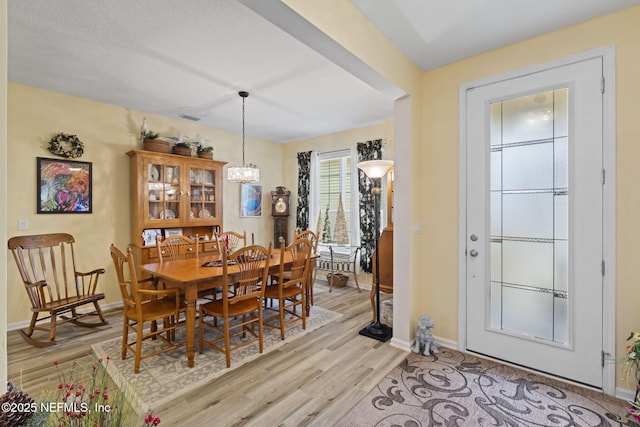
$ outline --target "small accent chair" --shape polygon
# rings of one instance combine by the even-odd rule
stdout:
[[[141,360],[162,353],[174,350],[184,345],[184,343],[175,343],[175,332],[180,324],[178,321],[180,314],[185,308],[177,288],[159,289],[151,289],[154,284],[153,279],[138,281],[137,276],[137,270],[131,249],[127,249],[126,255],[111,243],[110,251],[115,267],[124,307],[124,317],[121,356],[124,361],[127,355],[127,351],[131,351],[135,356],[134,367],[134,373],[139,373]],[[155,351],[144,354],[142,352],[142,344],[146,339],[159,339],[167,345]],[[162,319],[162,328],[155,326],[145,330],[145,323],[153,324]],[[130,330],[136,333],[135,342],[129,342],[129,334]]]
[[[202,305],[199,309],[199,352],[203,353],[205,345],[225,354],[226,358],[226,366],[230,368],[230,351],[259,340],[259,352],[263,352],[263,302],[265,286],[267,280],[272,249],[257,245],[251,245],[239,249],[229,255],[224,251],[222,252],[223,286],[222,298]],[[206,325],[223,335],[210,341],[204,340],[204,329]],[[231,339],[241,335],[246,338],[248,332],[253,338],[232,343]],[[235,296],[223,290],[232,286],[236,287]],[[241,316],[242,320],[237,323],[231,324],[232,317]],[[205,316],[214,316],[215,323],[211,323],[205,320]],[[222,318],[222,327],[218,326],[217,317]],[[256,333],[255,327],[257,323],[258,329]]]
[[[32,317],[28,329],[19,331],[24,340],[33,345],[41,347],[55,345],[56,326],[69,321],[80,327],[99,327],[108,323],[102,313],[98,301],[105,298],[105,294],[96,292],[99,277],[106,271],[102,268],[86,272],[77,271],[73,245],[75,241],[72,235],[64,233],[47,234],[13,237],[8,240],[8,247],[12,253],[19,271],[31,304]],[[35,329],[49,331],[49,340],[45,341],[33,339]],[[49,317],[49,328],[36,325],[38,321],[48,318],[37,319],[42,312]],[[78,313],[77,308],[91,303],[95,309],[89,313]],[[88,315],[97,315],[100,321],[89,323],[79,320]]]
[[[285,327],[297,321],[301,321],[303,329],[306,329],[306,312],[305,308],[306,286],[309,278],[310,262],[313,249],[309,239],[301,238],[296,240],[286,247],[282,245],[280,253],[280,266],[277,285],[268,286],[265,291],[265,300],[278,301],[278,309],[267,308],[278,313],[265,319],[265,326],[280,328],[281,340],[285,340]],[[285,259],[292,259],[290,267],[285,268]],[[299,305],[301,312],[296,311]],[[289,320],[284,320],[287,315]]]

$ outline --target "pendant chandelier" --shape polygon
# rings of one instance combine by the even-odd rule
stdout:
[[[255,183],[259,182],[259,170],[254,164],[245,164],[245,100],[249,95],[249,93],[245,91],[241,91],[237,94],[242,98],[242,166],[235,166],[227,168],[227,178],[229,182],[248,183]]]

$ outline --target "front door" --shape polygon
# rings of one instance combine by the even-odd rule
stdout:
[[[603,193],[602,132],[602,58],[598,57],[469,89],[466,93],[467,207],[466,241],[467,349],[594,386],[602,387],[603,292],[602,197]]]

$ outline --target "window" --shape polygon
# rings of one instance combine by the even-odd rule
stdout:
[[[353,163],[350,149],[334,152],[320,154],[318,160],[318,182],[317,191],[314,195],[317,200],[317,212],[315,218],[319,218],[317,227],[320,233],[320,244],[347,245],[356,245],[354,233],[357,237],[357,220],[352,219],[352,213],[358,212],[354,205],[357,201],[357,192],[354,192],[352,179]]]

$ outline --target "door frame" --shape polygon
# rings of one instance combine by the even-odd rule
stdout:
[[[603,66],[603,143],[603,168],[606,172],[604,176],[603,195],[603,317],[602,322],[604,362],[603,373],[603,390],[606,394],[615,395],[615,377],[616,365],[615,346],[616,326],[615,322],[616,272],[616,171],[615,86],[615,46],[612,45],[587,51],[552,61],[462,84],[459,88],[459,206],[458,261],[458,350],[466,352],[467,316],[466,267],[467,257],[466,253],[467,237],[467,139],[466,135],[467,111],[466,92],[473,88],[527,75],[589,59],[601,57]]]

